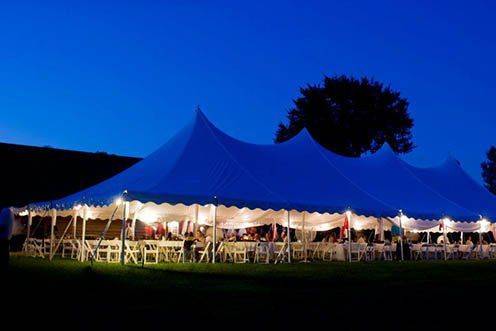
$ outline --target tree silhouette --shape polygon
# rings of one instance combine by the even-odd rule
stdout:
[[[413,149],[412,136],[411,130],[414,123],[408,112],[409,102],[397,92],[379,82],[365,77],[359,79],[343,76],[325,77],[322,85],[310,85],[300,89],[301,96],[294,101],[294,108],[287,113],[288,124],[280,123],[277,130],[275,139],[276,143],[284,142],[297,134],[302,128],[306,127],[310,133],[320,144],[337,153],[348,156],[359,156],[368,151],[375,153],[386,141],[396,153],[407,153]]]
[[[494,194],[496,194],[496,147],[492,145],[486,154],[487,160],[481,163],[482,173],[482,177],[484,181],[485,185],[488,190]]]

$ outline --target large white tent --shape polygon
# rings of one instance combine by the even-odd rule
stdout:
[[[125,171],[97,185],[58,200],[33,203],[28,207],[31,218],[35,215],[67,216],[80,217],[84,220],[122,218],[147,222],[164,221],[180,221],[226,228],[241,228],[277,223],[287,227],[322,231],[343,225],[346,217],[352,216],[352,227],[356,229],[374,229],[381,231],[394,224],[413,231],[436,230],[442,222],[444,231],[487,231],[491,225],[488,221],[496,218],[496,198],[469,177],[457,163],[451,160],[438,167],[418,168],[406,163],[393,153],[387,145],[374,155],[361,158],[350,158],[337,155],[319,145],[306,129],[286,143],[263,145],[242,142],[220,131],[198,110],[193,120],[154,153]]]

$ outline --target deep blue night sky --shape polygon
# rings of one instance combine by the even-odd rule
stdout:
[[[415,121],[414,138],[417,149],[405,158],[413,164],[422,166],[439,163],[449,154],[456,156],[475,179],[480,180],[480,164],[488,147],[496,142],[494,127],[496,116],[494,111],[496,47],[494,37],[496,30],[495,5],[477,1],[382,1],[352,2],[338,1],[264,2],[202,1],[102,1],[69,5],[65,2],[45,2],[3,5],[0,14],[1,43],[0,52],[0,141],[139,156],[145,156],[163,143],[192,117],[194,108],[199,105],[213,122],[223,130],[243,140],[271,144],[278,121],[282,121],[302,85],[319,82],[324,74],[368,75],[391,85],[411,101],[410,110]]]

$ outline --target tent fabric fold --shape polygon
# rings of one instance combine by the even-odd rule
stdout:
[[[130,168],[92,187],[55,201],[32,203],[31,208],[38,209],[49,208],[70,209],[77,205],[100,206],[110,205],[125,193],[126,200],[132,201],[192,205],[218,204],[229,207],[269,210],[291,210],[322,213],[341,213],[350,208],[355,214],[378,217],[396,217],[401,209],[409,218],[433,220],[449,217],[455,221],[470,222],[478,220],[481,215],[492,219],[496,217],[496,198],[467,175],[460,166],[450,161],[439,167],[431,168],[417,168],[403,161],[386,146],[375,154],[360,158],[343,157],[324,148],[313,139],[308,131],[304,130],[292,139],[284,143],[263,145],[244,142],[227,135],[212,124],[201,111],[197,111],[193,120],[156,151]]]

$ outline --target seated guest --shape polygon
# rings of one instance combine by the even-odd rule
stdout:
[[[150,225],[146,225],[145,228],[145,235],[146,239],[153,239],[154,237],[154,230]]]
[[[367,242],[364,236],[362,235],[361,235],[358,240],[357,243],[362,244],[368,243]]]
[[[164,228],[163,223],[159,222],[158,224],[157,222],[157,227],[155,236],[157,240],[161,240],[165,235],[165,226]]]
[[[185,234],[184,239],[186,241],[193,241],[194,243],[195,239],[195,236],[194,238],[193,232],[189,232]]]
[[[229,242],[235,242],[237,241],[237,237],[235,232],[233,231],[230,233],[229,234],[227,240]]]
[[[287,235],[285,230],[283,230],[281,235],[281,239],[284,243],[287,239]]]
[[[252,238],[253,241],[259,242],[260,240],[260,235],[257,233],[256,232]]]
[[[470,236],[469,235],[465,243],[465,244],[470,246],[472,247],[474,245],[472,241],[472,237]]]
[[[437,239],[437,244],[444,244],[446,241],[446,244],[449,244],[450,243],[448,238],[446,236],[446,240],[445,242],[445,237],[444,235],[440,235]]]
[[[268,231],[265,235],[265,241],[270,242],[272,242],[274,237],[272,231]]]
[[[199,230],[196,231],[195,240],[203,244],[204,242],[205,244],[205,237],[203,233]]]

